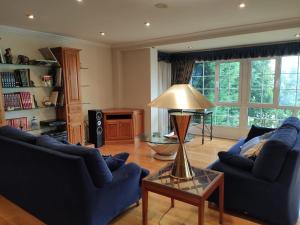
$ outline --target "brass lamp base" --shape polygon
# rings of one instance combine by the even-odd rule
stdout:
[[[191,117],[191,114],[177,113],[173,113],[175,114],[171,114],[171,119],[175,128],[176,133],[178,137],[179,142],[179,146],[176,157],[174,161],[173,167],[171,172],[171,176],[175,178],[182,179],[192,179],[195,174],[194,173],[189,162],[184,144],[185,139],[188,129]]]

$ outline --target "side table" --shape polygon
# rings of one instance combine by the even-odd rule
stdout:
[[[219,187],[219,223],[222,224],[223,222],[224,204],[224,174],[220,172],[207,169],[203,169],[192,167],[195,173],[195,177],[190,180],[184,180],[171,177],[170,174],[173,164],[171,163],[154,174],[146,178],[142,182],[142,192],[143,214],[143,225],[148,225],[148,192],[152,192],[171,198],[171,207],[174,207],[174,200],[178,200],[198,207],[198,225],[204,225],[204,212],[205,200]]]

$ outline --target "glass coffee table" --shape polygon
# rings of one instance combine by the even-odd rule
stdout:
[[[147,142],[150,147],[155,153],[153,157],[159,160],[167,160],[165,161],[173,160],[175,159],[179,144],[178,139],[176,138],[168,138],[163,136],[158,133],[154,133],[151,137],[145,137],[141,139],[146,142]],[[189,142],[193,139],[194,135],[187,134],[185,141],[185,142]]]
[[[193,167],[195,175],[192,180],[188,180],[178,179],[170,176],[171,171],[172,169],[173,163],[170,163],[156,173],[145,178],[142,182],[142,191],[143,213],[143,225],[147,225],[148,215],[148,191],[152,192],[171,198],[171,208],[175,207],[174,202],[175,199],[198,207],[198,225],[204,225],[204,210],[205,202],[208,198],[214,191],[214,190],[219,189],[219,223],[222,224],[223,223],[224,201],[224,174],[220,172],[212,170]]]

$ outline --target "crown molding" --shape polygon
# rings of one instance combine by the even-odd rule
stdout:
[[[43,32],[27,29],[15,27],[4,25],[0,25],[0,39],[1,37],[1,32],[7,32],[23,34],[27,34],[32,35],[45,37],[45,36],[63,40],[66,40],[75,41],[79,43],[92,45],[100,47],[109,48],[111,48],[111,45],[109,44],[87,40],[81,39],[76,37],[66,36],[59,34]]]
[[[129,42],[117,44],[112,44],[113,49],[123,50],[127,50],[148,47],[170,44],[195,41],[216,38],[232,36],[253,33],[265,32],[268,31],[286,29],[300,27],[300,17],[291,18],[278,20],[270,21],[259,23],[250,24],[220,28],[202,31],[182,35],[170,36],[148,40],[133,42]]]

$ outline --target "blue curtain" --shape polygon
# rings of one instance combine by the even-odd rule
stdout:
[[[230,48],[215,50],[197,51],[193,52],[181,53],[172,53],[168,54],[168,53],[159,52],[159,59],[163,60],[167,60],[173,63],[184,61],[208,61],[223,60],[236,59],[247,58],[270,57],[276,56],[295,55],[300,54],[300,41],[295,42],[272,44],[260,45],[244,47]]]

